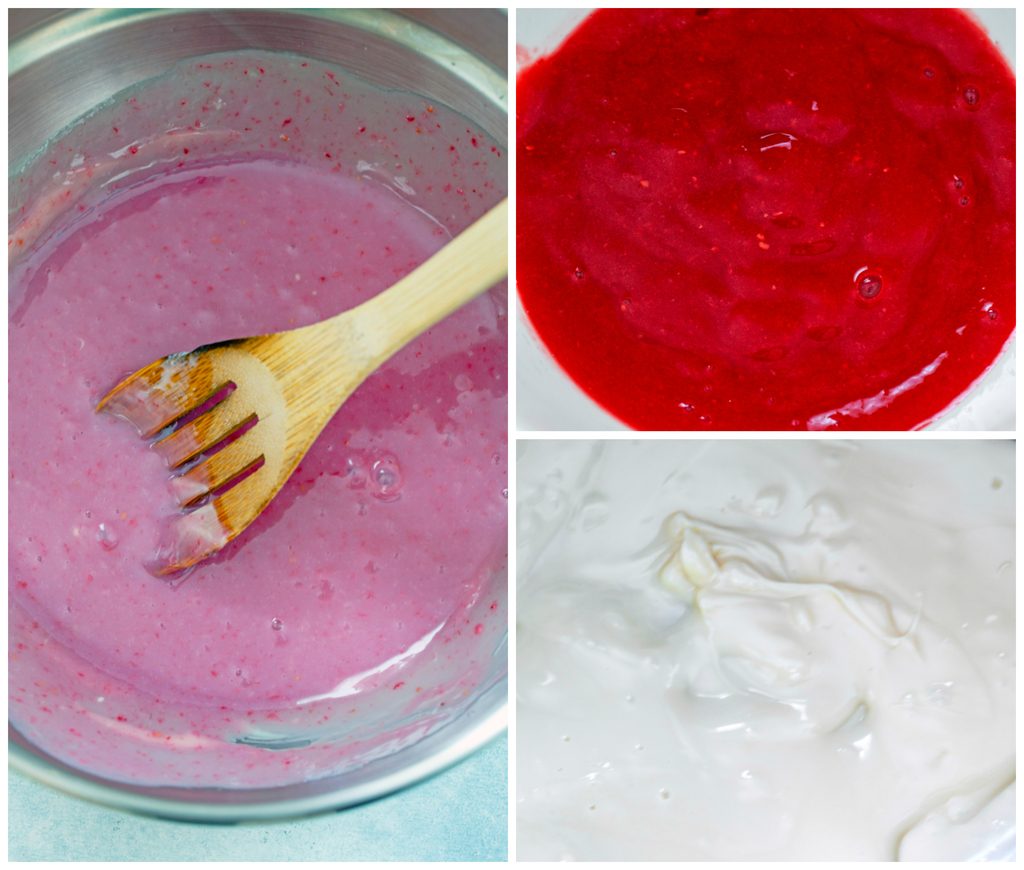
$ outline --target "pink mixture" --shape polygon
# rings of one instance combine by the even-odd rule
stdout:
[[[503,187],[504,155],[461,117],[409,95],[382,94],[329,70],[312,70],[296,61],[242,57],[189,67],[176,74],[184,118],[204,98],[216,116],[126,143],[123,152],[59,144],[51,150],[69,180],[63,213],[51,222],[44,195],[23,210],[10,295],[10,448],[11,718],[26,738],[61,759],[106,776],[155,784],[259,786],[297,781],[346,769],[413,741],[447,718],[479,683],[505,630],[506,482],[506,325],[504,288],[497,288],[441,323],[392,359],[343,406],[278,498],[248,532],[177,585],[147,574],[161,519],[171,508],[165,469],[128,426],[92,412],[97,399],[124,374],[161,355],[214,341],[308,324],[368,299],[408,272],[498,200]],[[164,110],[171,87],[165,83],[127,98],[88,123],[117,131],[125,113]],[[118,180],[108,167],[123,159],[130,174]]]

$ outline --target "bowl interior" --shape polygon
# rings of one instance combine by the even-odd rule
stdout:
[[[516,315],[517,377],[517,427],[527,430],[625,431],[629,428],[584,393],[552,357],[530,323],[517,298]],[[1013,430],[1015,426],[1015,370],[1016,340],[1013,336],[989,370],[951,406],[928,424],[925,428],[960,430]],[[529,9],[518,12],[516,38],[521,67],[556,49],[593,10],[588,8],[569,9]],[[970,10],[1014,69],[1015,67],[1015,12],[1011,9]]]
[[[289,12],[249,11],[230,12],[86,10],[48,21],[11,45],[9,90],[11,211],[43,190],[49,173],[34,173],[33,161],[54,137],[126,88],[164,74],[185,60],[210,54],[251,50],[281,52],[332,64],[376,86],[414,93],[457,111],[503,147],[507,140],[507,81],[503,72],[443,34],[401,14],[349,10]],[[13,767],[65,791],[110,805],[167,817],[214,821],[291,816],[358,803],[402,787],[461,759],[504,729],[507,701],[505,636],[486,652],[473,689],[457,712],[416,742],[402,741],[354,771],[294,785],[260,789],[179,788],[129,785],[86,774],[44,753],[11,727],[10,758]],[[506,28],[504,15],[496,13],[463,22],[467,41],[475,29]],[[507,601],[506,573],[496,570],[480,598]]]

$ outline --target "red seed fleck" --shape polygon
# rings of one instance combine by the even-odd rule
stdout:
[[[186,155],[190,153],[189,149],[187,148],[183,148],[183,153]]]
[[[395,683],[393,687],[393,690],[397,690],[401,688],[405,685],[405,681],[400,681],[396,683]]]
[[[282,127],[289,126],[287,125],[291,124],[293,119],[290,117],[286,118],[282,121]]]
[[[410,123],[415,121],[415,116],[411,115],[407,115],[406,118],[407,122],[411,122]]]

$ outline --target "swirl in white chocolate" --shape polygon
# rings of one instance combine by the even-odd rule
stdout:
[[[527,860],[957,859],[1004,856],[1014,848],[1014,512],[1012,443],[689,442],[529,443],[520,455],[518,639],[518,857]]]

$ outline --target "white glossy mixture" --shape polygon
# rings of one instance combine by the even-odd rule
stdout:
[[[959,859],[1013,853],[1015,806],[1014,479],[1012,442],[683,442],[521,442],[519,463],[518,722],[518,853],[521,860]]]

